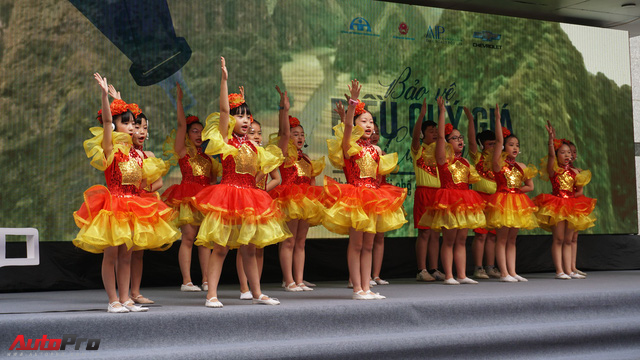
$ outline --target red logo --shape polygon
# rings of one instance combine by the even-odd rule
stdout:
[[[398,29],[400,33],[400,34],[405,35],[408,33],[408,25],[406,23],[402,22],[399,26]]]
[[[9,350],[44,350],[48,351],[55,350],[65,350],[67,345],[73,345],[75,350],[79,350],[82,343],[86,343],[85,350],[98,350],[100,343],[100,339],[77,338],[77,334],[66,334],[60,339],[54,339],[48,338],[48,335],[43,335],[41,339],[25,339],[24,335],[19,335],[16,337]]]

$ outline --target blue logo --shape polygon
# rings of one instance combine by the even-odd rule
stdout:
[[[474,32],[474,33],[473,37],[479,39],[483,41],[496,41],[501,39],[501,34],[495,34],[490,31],[489,31],[483,30],[485,31]]]
[[[366,19],[362,17],[356,17],[350,22],[349,27],[349,31],[343,30],[340,32],[343,33],[357,35],[362,35],[379,37],[380,35],[372,32],[372,27]]]
[[[371,32],[371,27],[368,22],[367,20],[362,17],[355,17],[350,24],[350,25],[349,29],[353,31],[364,32]]]

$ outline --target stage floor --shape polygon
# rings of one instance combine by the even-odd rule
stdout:
[[[609,358],[640,358],[640,275],[640,271],[590,272],[586,280],[556,280],[551,273],[523,274],[530,281],[525,283],[502,283],[495,279],[483,280],[477,285],[444,286],[441,282],[419,283],[412,279],[389,279],[390,285],[376,286],[373,290],[387,296],[386,300],[351,301],[352,290],[346,287],[346,282],[319,282],[313,292],[286,293],[278,284],[263,284],[263,292],[282,301],[280,306],[251,305],[251,301],[240,300],[238,286],[223,285],[218,291],[225,308],[212,309],[204,307],[205,293],[180,292],[178,287],[144,288],[142,294],[156,301],[147,313],[112,314],[106,313],[107,301],[104,290],[60,291],[0,294],[0,356],[13,356],[34,351],[8,351],[18,334],[35,340],[46,334],[50,338],[60,338],[65,334],[102,339],[99,351],[59,351],[61,355],[94,358],[175,358],[182,355],[186,358],[345,358],[364,356],[379,358],[457,358],[469,356],[476,358],[599,358],[606,352]],[[573,347],[581,349],[579,355]]]

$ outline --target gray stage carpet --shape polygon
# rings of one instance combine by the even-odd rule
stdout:
[[[354,301],[345,283],[323,282],[312,292],[296,293],[284,292],[277,283],[263,285],[263,292],[281,300],[281,306],[251,305],[250,301],[238,300],[239,292],[235,286],[223,286],[219,292],[224,309],[204,308],[204,293],[181,293],[178,287],[144,289],[142,294],[156,301],[148,313],[108,314],[106,294],[100,290],[0,294],[0,357],[26,356],[32,354],[81,359],[270,359],[306,358],[327,359],[640,359],[640,271],[616,271],[612,272],[591,272],[586,280],[554,280],[552,274],[530,274],[527,283],[501,283],[496,280],[485,280],[477,285],[446,286],[441,283],[418,283],[410,279],[393,279],[391,284],[373,288],[389,298],[376,301]],[[65,334],[75,334],[79,337],[101,339],[99,350],[91,351],[71,347],[58,351],[8,351],[17,335],[27,338],[61,338]]]

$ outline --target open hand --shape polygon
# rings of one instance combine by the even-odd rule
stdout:
[[[121,100],[121,96],[120,92],[116,90],[114,86],[111,84],[108,85],[109,94],[112,98]]]
[[[350,98],[356,101],[359,97],[362,85],[359,83],[357,79],[354,79],[348,87],[350,92]]]
[[[103,94],[108,95],[108,86],[107,77],[103,78],[98,72],[94,73],[94,77],[97,81]]]

